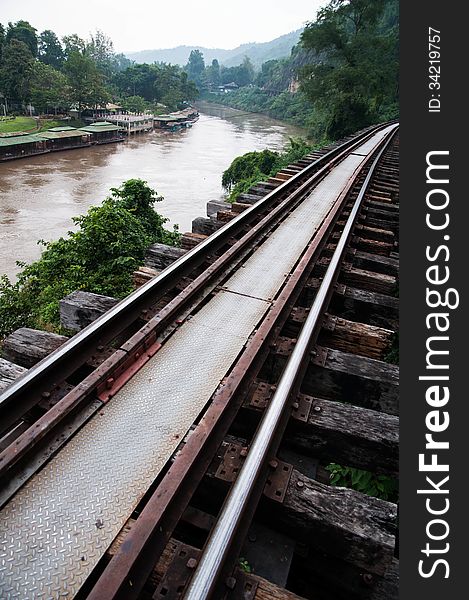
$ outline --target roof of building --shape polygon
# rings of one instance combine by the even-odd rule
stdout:
[[[54,128],[49,130],[48,130],[41,133],[42,136],[48,139],[64,139],[69,138],[80,137],[85,136],[87,132],[72,128]]]
[[[76,131],[77,129],[77,128],[69,126],[60,126],[56,127],[53,127],[48,129],[47,131],[55,132],[70,131]]]
[[[108,122],[96,122],[82,127],[81,126],[81,131],[89,132],[92,133],[96,133],[110,131],[118,131],[123,129],[123,128]]]
[[[0,138],[7,137],[15,137],[20,136],[31,135],[31,132],[24,131],[21,131],[17,132],[4,132],[0,133]]]
[[[34,143],[38,142],[45,141],[45,139],[42,135],[32,134],[25,135],[21,135],[4,137],[0,137],[0,147],[11,146],[17,146],[15,145]]]
[[[180,120],[183,117],[177,117],[170,115],[158,115],[160,116],[155,116],[154,119],[156,121],[168,122]]]

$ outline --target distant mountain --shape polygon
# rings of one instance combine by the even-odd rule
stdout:
[[[203,53],[206,65],[216,58],[223,65],[227,67],[235,66],[241,63],[245,56],[249,57],[256,68],[260,68],[263,62],[289,56],[292,48],[298,43],[302,30],[300,29],[267,42],[261,43],[249,43],[241,45],[232,50],[207,48],[198,46],[180,46],[168,49],[145,50],[127,54],[128,58],[138,63],[164,62],[183,66],[187,63],[191,50],[198,49]]]

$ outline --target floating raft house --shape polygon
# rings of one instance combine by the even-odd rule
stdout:
[[[47,145],[47,140],[40,134],[30,134],[19,133],[11,135],[5,135],[0,137],[0,161],[2,161],[39,154],[46,153],[50,151]]]
[[[97,122],[83,127],[79,130],[88,133],[92,135],[92,143],[101,144],[123,141],[123,135],[124,129],[121,127],[105,121],[101,122]]]
[[[92,135],[89,133],[79,129],[63,126],[65,127],[55,127],[41,133],[41,136],[48,140],[49,142],[48,146],[51,151],[90,146],[92,142]]]

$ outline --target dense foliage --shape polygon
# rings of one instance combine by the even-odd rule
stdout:
[[[101,106],[112,100],[141,112],[147,109],[155,109],[155,103],[161,103],[167,109],[173,110],[194,99],[198,93],[195,84],[188,80],[188,75],[181,67],[163,64],[147,64],[135,65],[123,55],[114,53],[113,42],[101,31],[96,31],[86,41],[75,34],[67,35],[60,40],[52,30],[46,30],[38,35],[37,30],[24,20],[4,27],[0,24],[0,96],[6,112],[25,112],[29,103],[40,113],[67,111],[72,105],[79,110]],[[140,97],[141,101],[135,105],[135,97]],[[133,101],[128,102],[126,97],[133,97]]]
[[[137,266],[143,262],[145,251],[149,245],[156,242],[177,245],[180,239],[177,230],[169,231],[164,228],[165,219],[154,210],[154,203],[163,199],[142,180],[132,179],[127,181],[119,188],[111,188],[111,194],[101,205],[90,208],[88,213],[73,219],[78,231],[68,233],[68,237],[51,242],[41,242],[44,247],[41,259],[24,267],[14,284],[4,275],[0,281],[0,338],[19,327],[26,326],[59,331],[59,300],[74,290],[83,290],[121,298],[132,290],[131,275]]]
[[[240,88],[234,91],[219,90],[211,67],[206,67],[201,83],[204,98],[243,110],[262,113],[306,127],[314,140],[337,139],[373,123],[395,118],[398,113],[398,0],[332,0],[326,7],[320,10],[316,21],[308,24],[302,34],[300,43],[293,48],[288,58],[265,61],[258,73],[251,72],[244,78],[238,76],[235,68],[230,69],[220,68],[220,80],[223,85],[233,80]]]
[[[198,94],[198,90],[194,82],[189,80],[187,72],[177,65],[158,64],[140,64],[132,65],[114,75],[113,84],[119,91],[125,107],[129,106],[129,99],[140,98],[137,112],[142,112],[144,108],[151,108],[154,103],[161,103],[171,110],[182,106],[184,102],[194,100]]]
[[[308,24],[302,35],[302,46],[316,54],[316,60],[302,69],[302,89],[315,105],[319,116],[317,125],[329,138],[336,139],[372,123],[382,121],[396,116],[398,111],[398,0],[332,0],[329,5],[319,11],[316,22]]]
[[[229,193],[228,200],[232,202],[235,201],[239,194],[245,192],[253,185],[258,182],[276,174],[278,171],[302,157],[311,150],[311,146],[306,143],[303,139],[295,139],[291,138],[289,144],[285,150],[280,153],[267,150],[250,152],[235,158],[228,169],[224,171],[222,178],[222,185]]]
[[[262,113],[274,118],[292,123],[301,127],[305,127],[313,135],[312,129],[315,122],[315,112],[312,104],[302,92],[292,93],[287,90],[282,91],[278,94],[274,94],[256,86],[250,86],[241,88],[232,92],[225,94],[205,93],[203,97],[206,100],[211,101],[245,111]]]

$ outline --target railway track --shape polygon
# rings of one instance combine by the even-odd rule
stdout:
[[[347,489],[330,487],[324,466],[333,461],[382,474],[397,475],[397,368],[383,360],[391,345],[396,327],[398,126],[392,124],[369,129],[283,173],[264,190],[264,196],[229,221],[162,272],[39,363],[8,388],[0,398],[3,450],[0,456],[2,541],[1,588],[4,597],[170,598],[353,597],[393,597],[395,505]],[[270,566],[265,556],[278,557]]]

